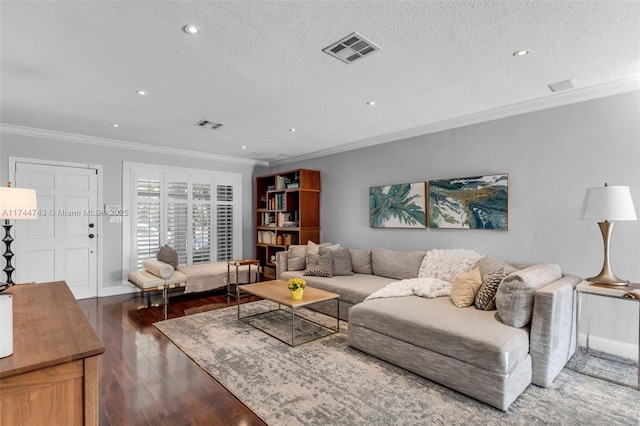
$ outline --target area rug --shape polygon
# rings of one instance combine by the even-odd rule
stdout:
[[[640,424],[640,391],[590,377],[566,367],[548,389],[530,385],[512,405],[508,412],[504,412],[347,346],[346,323],[341,324],[341,332],[294,348],[237,319],[237,307],[232,307],[155,323],[156,327],[205,370],[223,385],[269,425],[410,425],[445,424],[449,425],[492,424],[509,425],[542,424],[582,425],[586,424],[635,425]],[[262,301],[242,305],[242,315],[268,309],[271,302]],[[329,326],[335,325],[335,320],[310,311],[315,320],[326,321]]]

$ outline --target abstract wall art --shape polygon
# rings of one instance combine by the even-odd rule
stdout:
[[[428,207],[429,213],[428,226],[432,228],[483,229],[508,230],[508,174],[503,174],[490,175],[429,181],[428,194]]]
[[[370,187],[370,226],[374,228],[425,228],[426,224],[426,201],[425,196],[426,182],[412,183]]]

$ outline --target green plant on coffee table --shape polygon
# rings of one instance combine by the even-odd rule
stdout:
[[[292,291],[294,291],[300,289],[304,289],[306,286],[306,282],[304,279],[300,278],[293,278],[288,280],[288,289]]]

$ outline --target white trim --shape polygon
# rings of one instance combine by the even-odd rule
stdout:
[[[625,358],[636,362],[638,358],[638,345],[630,343],[615,340],[603,337],[591,335],[589,339],[590,349]],[[580,346],[585,348],[586,342],[586,333],[579,333],[578,340]]]
[[[94,164],[78,163],[62,161],[46,160],[21,157],[8,156],[9,167],[8,176],[10,180],[15,180],[16,163],[22,163],[63,167],[67,167],[87,169],[92,169],[97,171],[97,194],[96,207],[99,209],[103,204],[103,166]],[[106,229],[104,221],[106,217],[100,216],[97,232],[98,234],[96,259],[97,263],[96,292],[97,296],[100,297],[103,282],[103,255],[104,251],[103,238],[100,238],[100,234]]]
[[[127,281],[124,281],[121,286],[113,286],[102,288],[97,297],[104,297],[118,295],[127,294],[131,294],[139,292],[142,296],[142,292],[135,286],[131,284]]]
[[[202,152],[170,147],[165,147],[126,141],[54,131],[0,123],[0,133],[4,133],[46,139],[50,139],[67,142],[93,145],[114,148],[181,156],[191,158],[195,158],[247,165],[269,166],[268,162],[259,160],[247,159]]]
[[[322,150],[268,163],[272,167],[274,167],[358,149],[376,145],[429,134],[518,115],[571,104],[640,90],[640,75],[584,88],[579,88],[557,93],[543,97],[450,119],[404,130],[348,143]]]

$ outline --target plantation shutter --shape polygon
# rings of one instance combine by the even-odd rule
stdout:
[[[166,185],[167,190],[166,217],[166,243],[170,246],[177,252],[180,264],[188,264],[189,259],[188,252],[188,232],[190,219],[189,216],[189,186],[188,182],[180,181],[173,181],[169,180]]]
[[[211,199],[212,185],[208,183],[194,183],[192,189],[192,207],[193,211],[192,216],[192,241],[193,245],[192,258],[192,263],[206,263],[211,261]]]
[[[161,187],[159,179],[152,179],[138,178],[135,183],[136,187],[136,222],[135,226],[136,230],[135,236],[136,240],[135,248],[136,252],[136,269],[141,269],[143,260],[155,256],[159,250],[161,241],[160,237],[161,207]]]
[[[217,261],[233,260],[233,215],[234,211],[233,207],[233,186],[227,185],[217,185],[216,189],[217,199],[216,213],[217,255]]]

